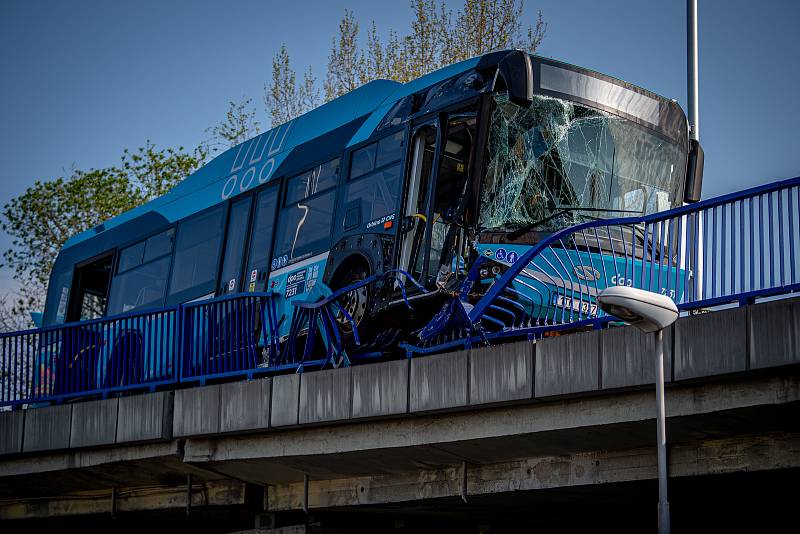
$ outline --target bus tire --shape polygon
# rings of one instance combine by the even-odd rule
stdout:
[[[368,329],[369,325],[368,316],[371,299],[371,291],[369,286],[363,286],[344,294],[339,298],[338,303],[352,319],[358,331],[360,343],[363,345],[370,341],[368,337]],[[348,267],[341,275],[336,277],[332,288],[334,291],[355,283],[370,276],[366,263],[362,261],[356,261]],[[338,312],[336,318],[346,348],[351,348],[355,346],[353,326],[344,313]]]

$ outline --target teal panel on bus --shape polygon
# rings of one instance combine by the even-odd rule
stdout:
[[[536,257],[512,282],[513,289],[523,295],[519,302],[530,316],[544,323],[570,321],[597,317],[596,295],[608,286],[623,285],[646,289],[666,295],[678,303],[683,296],[685,272],[679,268],[640,260],[609,252],[601,253],[551,247],[546,247]],[[501,264],[510,265],[531,248],[530,246],[507,244],[499,245],[479,244],[477,248],[480,254]]]
[[[329,253],[325,252],[292,265],[281,267],[271,273],[269,278],[268,291],[278,294],[279,298],[277,305],[277,315],[279,323],[279,336],[288,335],[294,307],[291,303],[296,300],[304,301],[309,300],[314,301],[321,295],[320,291],[325,291],[322,287],[322,279],[327,263]]]

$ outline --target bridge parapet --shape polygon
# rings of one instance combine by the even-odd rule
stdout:
[[[644,387],[653,383],[653,363],[649,357],[651,340],[634,328],[626,327],[592,331],[431,356],[251,380],[111,399],[0,413],[0,454],[9,455],[211,435],[259,431],[465,409],[480,405],[502,405]],[[800,299],[790,299],[683,317],[667,332],[667,380],[674,383],[721,377],[747,371],[800,363]]]

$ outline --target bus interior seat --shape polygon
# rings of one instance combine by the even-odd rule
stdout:
[[[102,334],[89,328],[76,328],[65,332],[60,351],[57,357],[55,380],[53,391],[54,395],[70,393],[78,387],[82,390],[91,390],[97,387],[97,365],[103,342]]]

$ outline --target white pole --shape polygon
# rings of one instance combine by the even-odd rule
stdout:
[[[657,428],[658,487],[659,491],[658,516],[659,534],[670,534],[670,515],[667,494],[667,459],[665,425],[665,407],[664,372],[663,330],[658,330],[655,334],[655,360],[656,382]]]
[[[690,139],[699,140],[699,121],[698,88],[698,35],[697,12],[697,0],[687,0],[687,68],[688,118],[690,130],[689,135]]]

